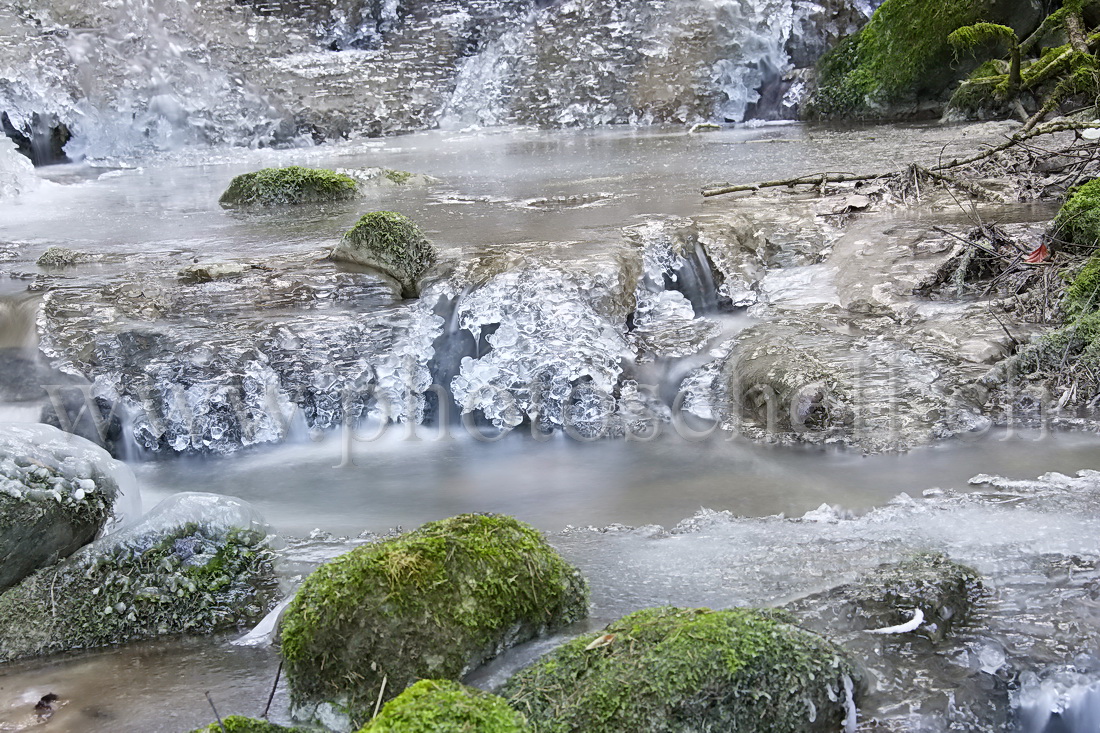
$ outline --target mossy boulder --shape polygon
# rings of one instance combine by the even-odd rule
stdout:
[[[922,101],[939,101],[952,83],[964,75],[976,62],[961,61],[949,44],[948,37],[956,29],[982,21],[1006,25],[1023,34],[1035,29],[1043,16],[1038,4],[1029,0],[886,0],[859,32],[843,40],[819,61],[816,87],[804,109],[803,115],[812,119],[887,118],[897,116],[906,108],[914,109]]]
[[[1072,189],[1053,222],[1057,236],[1064,241],[1086,248],[1095,248],[1100,242],[1100,179],[1094,179]]]
[[[525,714],[533,731],[551,733],[682,733],[701,731],[786,733],[841,730],[846,722],[854,723],[857,672],[842,650],[818,635],[789,624],[782,613],[749,609],[714,610],[661,607],[637,611],[609,625],[603,633],[586,634],[558,648],[510,679],[499,692],[517,709]]]
[[[303,729],[280,726],[267,721],[233,715],[222,719],[220,724],[216,722],[202,728],[194,730],[190,733],[306,733]]]
[[[235,177],[219,200],[223,207],[273,206],[344,201],[357,197],[359,193],[359,184],[353,177],[329,170],[291,166],[282,168],[269,168]]]
[[[1006,89],[1008,74],[1008,62],[997,58],[983,63],[968,76],[954,91],[947,105],[947,114],[949,118],[960,117],[964,119],[989,119],[1007,116],[1009,110]]]
[[[36,570],[53,564],[94,540],[110,516],[120,488],[119,481],[130,475],[129,469],[113,459],[102,449],[83,439],[47,426],[11,426],[0,427],[0,591],[12,587]]]
[[[415,297],[419,295],[419,282],[436,260],[435,249],[412,220],[400,213],[384,211],[365,214],[350,231],[346,233],[340,243],[331,253],[331,258],[336,261],[356,264],[374,269],[392,278],[398,283],[404,297]]]
[[[498,515],[467,514],[428,524],[401,537],[360,547],[319,568],[305,580],[283,618],[281,633],[285,670],[295,705],[305,714],[327,702],[359,726],[369,717],[385,678],[388,698],[420,679],[457,679],[506,648],[582,618],[587,615],[587,587],[578,570],[566,563],[535,529],[512,518]]]
[[[137,525],[102,538],[55,566],[40,570],[0,596],[0,663],[31,656],[96,647],[176,633],[205,633],[251,625],[264,616],[272,604],[276,590],[272,551],[266,546],[266,528],[243,502],[210,494],[183,493],[164,500]]]
[[[883,566],[862,578],[849,589],[848,598],[856,606],[854,615],[866,629],[884,628],[900,625],[910,621],[918,608],[922,613],[925,621],[913,632],[935,641],[941,639],[956,625],[963,623],[969,618],[982,591],[981,577],[974,569],[956,562],[941,553],[918,553],[898,563]]]
[[[378,716],[361,729],[360,733],[525,733],[530,731],[522,715],[512,708],[500,697],[448,680],[421,680],[384,705]]]

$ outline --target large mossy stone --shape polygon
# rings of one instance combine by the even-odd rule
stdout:
[[[533,730],[542,733],[681,733],[709,731],[727,733],[838,731],[855,722],[854,698],[859,677],[842,650],[820,636],[787,623],[782,613],[749,609],[712,610],[663,607],[637,611],[609,625],[603,633],[586,634],[556,649],[510,679],[499,692],[524,714]]]
[[[398,538],[360,547],[319,568],[306,579],[284,615],[281,632],[285,669],[294,703],[305,715],[319,704],[330,703],[359,726],[366,721],[385,680],[388,699],[419,679],[457,679],[508,647],[587,616],[587,587],[579,572],[561,558],[535,529],[508,516],[467,514],[428,524]]]
[[[981,577],[976,570],[956,562],[941,553],[918,553],[900,562],[883,566],[863,577],[848,590],[847,597],[855,605],[854,619],[866,629],[898,626],[912,620],[916,609],[921,611],[923,622],[914,632],[935,641],[943,638],[954,626],[964,623],[970,617],[982,591]]]
[[[83,439],[44,425],[26,426],[0,425],[0,591],[14,586],[36,570],[54,564],[94,540],[110,516],[122,483],[133,482],[129,469],[113,459],[101,448]]]
[[[962,61],[948,42],[948,35],[961,27],[983,21],[1007,25],[1025,35],[1036,28],[1042,17],[1040,5],[1032,0],[885,0],[865,26],[857,33],[843,40],[819,60],[816,87],[803,111],[804,116],[815,119],[888,118],[902,114],[907,107],[913,109],[922,101],[941,102],[946,90],[977,63]]]
[[[400,213],[383,211],[366,214],[346,233],[338,246],[333,249],[330,257],[335,261],[351,263],[371,268],[391,277],[399,284],[403,297],[415,297],[419,295],[419,282],[436,260],[435,248],[425,237],[415,222]]]
[[[421,680],[384,705],[378,716],[361,729],[360,733],[481,733],[530,733],[522,715],[511,707],[500,697],[448,680]]]
[[[1100,179],[1093,179],[1070,190],[1069,194],[1059,211],[1054,221],[1054,228],[1059,238],[1069,243],[1085,248],[1096,248],[1100,243]]]
[[[226,207],[273,206],[344,201],[355,198],[359,192],[359,184],[353,177],[328,170],[291,166],[282,168],[269,168],[235,177],[221,197],[219,202]]]
[[[273,553],[267,546],[266,525],[241,501],[211,494],[182,493],[164,500],[136,525],[101,538],[56,566],[40,570],[0,596],[0,663],[31,656],[96,647],[176,633],[205,633],[251,625],[264,616],[272,605],[276,588],[273,570]]]

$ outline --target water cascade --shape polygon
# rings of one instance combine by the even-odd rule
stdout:
[[[114,5],[56,0],[32,6],[23,0],[8,0],[0,9],[0,39],[29,57],[37,71],[33,78],[16,72],[27,59],[1,56],[0,111],[6,115],[5,131],[42,164],[68,158],[129,159],[151,150],[178,150],[190,144],[305,145],[318,141],[430,128],[517,124],[545,127],[790,118],[798,106],[803,85],[799,74],[834,40],[862,24],[877,3],[867,0],[722,0],[662,2],[642,0],[538,2],[501,0],[338,2],[330,5],[296,0],[189,6],[157,0],[130,0]]]

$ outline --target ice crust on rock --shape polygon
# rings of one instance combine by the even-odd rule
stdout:
[[[135,520],[141,513],[140,491],[132,470],[122,462],[114,459],[105,450],[85,439],[44,424],[22,423],[0,423],[0,492],[18,498],[28,491],[28,485],[40,483],[44,480],[53,486],[44,491],[58,501],[83,501],[91,498],[94,493],[116,505],[116,516],[127,521]]]

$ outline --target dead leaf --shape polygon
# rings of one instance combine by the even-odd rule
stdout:
[[[585,651],[589,651],[610,645],[615,640],[616,636],[615,634],[605,634],[592,641],[585,649]]]
[[[1042,243],[1029,254],[1024,261],[1028,264],[1038,264],[1046,261],[1049,257],[1049,250],[1046,244]]]

